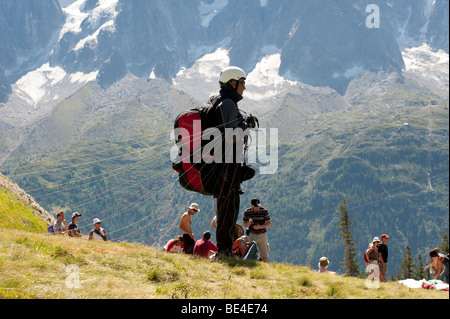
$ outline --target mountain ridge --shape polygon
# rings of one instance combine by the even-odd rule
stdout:
[[[229,51],[230,63],[239,65],[250,72],[265,55],[265,47],[276,47],[281,57],[279,74],[287,79],[315,86],[330,86],[343,95],[349,80],[363,71],[399,71],[405,67],[400,50],[426,42],[436,50],[443,49],[448,53],[448,41],[444,41],[449,19],[444,12],[448,2],[441,0],[426,3],[401,1],[391,4],[380,1],[379,6],[384,18],[379,28],[367,28],[366,23],[368,2],[363,0],[353,1],[343,1],[339,4],[326,4],[305,1],[297,2],[285,1],[281,3],[253,1],[245,3],[224,0],[206,1],[195,0],[188,5],[181,2],[175,2],[170,5],[159,1],[150,2],[109,0],[100,2],[84,0],[63,3],[63,9],[56,0],[46,0],[45,5],[58,12],[50,19],[55,25],[60,26],[60,31],[55,33],[50,24],[45,30],[48,37],[59,37],[56,43],[52,40],[43,41],[43,47],[50,46],[46,49],[48,68],[60,67],[67,74],[90,74],[90,79],[96,79],[103,86],[109,86],[130,72],[139,77],[155,76],[168,80],[173,79],[182,67],[189,67],[199,58],[221,47]],[[32,68],[16,68],[19,61],[34,61],[33,55],[22,58],[14,57],[2,60],[0,67],[4,68],[7,81],[2,83],[6,90]],[[39,18],[28,14],[34,7],[17,8],[20,16]],[[14,2],[4,1],[5,11],[16,9]],[[20,29],[31,34],[32,30],[26,25]],[[320,24],[318,18],[327,18],[328,24]],[[180,11],[185,13],[181,19],[174,17]],[[333,37],[333,32],[349,30]],[[227,31],[222,25],[236,26]],[[3,51],[10,54],[11,48],[7,46]],[[20,20],[11,23],[13,29]],[[28,93],[24,91],[20,94],[23,98]],[[9,22],[3,17],[3,24]],[[41,104],[52,102],[43,100]],[[66,21],[61,20],[64,13]]]

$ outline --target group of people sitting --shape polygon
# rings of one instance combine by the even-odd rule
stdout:
[[[196,241],[194,247],[192,254],[208,258],[216,253],[218,249],[216,245],[210,241],[211,235],[210,231],[205,231],[202,236],[202,238]],[[178,235],[173,239],[169,240],[165,246],[164,245],[164,250],[170,253],[175,253],[179,252],[186,253],[182,235]]]
[[[255,260],[259,259],[258,256],[258,248],[255,242],[250,242],[249,237],[243,233],[243,229],[240,225],[236,225],[235,237],[235,241],[232,248],[234,256],[244,258],[244,259]],[[210,231],[205,231],[200,239],[195,242],[192,252],[193,255],[209,258],[213,258],[217,253],[218,249],[216,244],[211,241],[211,235]],[[170,253],[189,253],[185,251],[185,247],[182,235],[177,235],[176,237],[168,241],[163,250]]]
[[[251,200],[251,206],[244,213],[242,221],[242,225],[247,228],[245,236],[244,229],[240,224],[235,224],[230,233],[230,248],[227,248],[226,253],[219,251],[218,245],[210,241],[211,237],[210,231],[205,231],[200,239],[196,240],[192,230],[192,218],[196,213],[200,211],[198,203],[193,203],[187,207],[188,211],[182,214],[179,226],[178,228],[183,232],[183,235],[179,235],[172,239],[164,246],[164,250],[168,252],[181,252],[187,254],[197,255],[208,258],[211,258],[216,255],[234,256],[246,259],[261,260],[268,263],[269,251],[269,245],[267,237],[267,228],[271,226],[270,216],[267,210],[261,206],[259,199],[255,198]],[[217,216],[211,221],[211,228],[220,228],[224,225],[218,225]],[[215,239],[219,240],[217,235]]]
[[[82,215],[76,211],[72,215],[72,221],[67,226],[64,216],[64,212],[60,211],[57,215],[57,219],[56,222],[48,227],[48,232],[53,235],[66,235],[66,234],[70,237],[75,237],[80,238],[84,237],[77,223]],[[101,226],[101,220],[97,218],[94,218],[93,221],[94,228],[89,232],[88,239],[91,240],[100,240],[107,241],[107,235],[105,230]]]

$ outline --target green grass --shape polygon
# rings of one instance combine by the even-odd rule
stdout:
[[[434,299],[448,299],[448,293],[422,289],[410,289],[396,282],[383,283],[376,289],[368,287],[364,279],[350,278],[329,274],[320,274],[314,269],[308,267],[277,263],[266,263],[228,258],[213,260],[179,254],[170,254],[139,244],[122,242],[118,243],[94,241],[45,234],[4,228],[0,230],[0,298],[79,299],[95,298],[108,299],[172,299],[234,299],[238,298],[253,299]],[[78,289],[69,279],[75,274],[68,265],[74,265],[79,283]]]
[[[43,219],[34,214],[33,209],[29,206],[20,201],[10,192],[3,188],[0,188],[0,228],[16,229],[33,232],[42,232],[46,231],[47,225]]]

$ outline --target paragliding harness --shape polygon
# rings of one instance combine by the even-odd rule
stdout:
[[[175,142],[178,145],[179,151],[177,159],[172,165],[173,169],[179,173],[179,182],[186,190],[198,192],[205,195],[212,195],[217,198],[220,194],[222,184],[217,182],[222,174],[223,166],[213,162],[208,164],[202,156],[203,147],[207,144],[202,138],[204,131],[209,128],[216,127],[222,131],[224,125],[218,121],[216,117],[216,107],[225,99],[220,95],[211,100],[215,102],[202,107],[198,107],[183,111],[176,118],[174,122],[174,128],[176,133]],[[240,182],[253,178],[255,171],[252,166],[245,163],[240,167],[236,173]],[[246,121],[252,121],[252,125],[256,126],[257,118],[250,115]],[[190,153],[184,155],[182,148]],[[185,134],[181,134],[184,130]]]

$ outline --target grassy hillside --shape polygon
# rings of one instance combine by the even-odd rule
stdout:
[[[398,283],[393,282],[381,284],[380,288],[369,288],[363,279],[342,277],[337,275],[321,274],[311,268],[279,263],[266,263],[225,258],[218,260],[213,260],[178,254],[169,254],[140,244],[91,241],[66,237],[56,237],[46,234],[8,229],[0,229],[0,298],[40,298],[59,299],[74,298],[139,299],[144,298],[169,299],[173,298],[192,299],[345,299],[448,299],[448,293],[421,289],[410,289]],[[73,280],[78,273],[78,281]]]
[[[3,229],[7,228],[18,229],[28,231],[45,232],[48,225],[45,221],[34,213],[33,208],[25,204],[17,199],[14,194],[0,187],[0,228]]]
[[[448,140],[449,133],[448,96],[439,96],[409,79],[392,76],[382,81],[363,78],[354,82],[344,98],[331,90],[298,87],[282,96],[271,108],[271,114],[256,114],[264,128],[279,128],[278,171],[272,175],[257,175],[242,185],[245,193],[241,198],[239,222],[252,197],[259,196],[274,221],[269,233],[271,261],[315,266],[320,256],[327,256],[337,268],[343,257],[343,248],[335,243],[340,241],[336,212],[342,199],[346,197],[351,219],[355,221],[351,229],[361,254],[358,262],[363,266],[362,253],[372,238],[388,232],[391,236],[388,276],[399,272],[406,245],[410,246],[415,258],[440,245],[442,233],[448,230],[449,215]],[[47,209],[54,212],[64,208],[67,217],[76,210],[83,215],[80,225],[84,234],[89,232],[93,217],[100,217],[112,241],[123,240],[161,246],[180,232],[177,227],[180,216],[191,202],[198,202],[202,209],[194,218],[193,231],[197,236],[209,228],[215,209],[213,198],[183,190],[173,174],[169,153],[173,143],[169,138],[174,117],[180,110],[199,105],[186,95],[157,80],[127,79],[105,91],[91,83],[60,104],[53,114],[34,127],[24,142],[1,166],[2,172],[19,184]]]
[[[322,299],[448,299],[448,293],[421,289],[411,290],[395,282],[384,283],[378,288],[369,287],[364,279],[350,278],[329,274],[319,274],[315,268],[281,263],[266,263],[229,258],[213,260],[179,254],[170,254],[155,248],[136,243],[89,241],[86,236],[80,239],[66,236],[52,236],[45,232],[47,223],[43,217],[37,216],[32,206],[21,201],[18,195],[4,188],[0,188],[0,299],[89,299],[93,298],[112,299]]]

